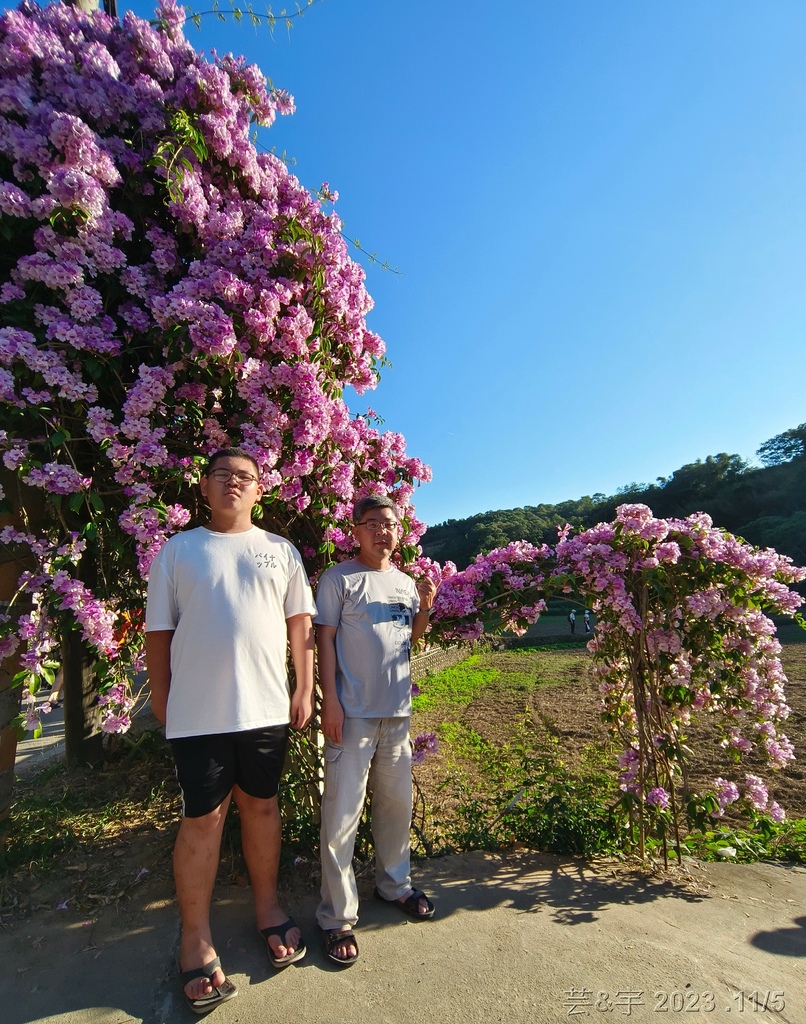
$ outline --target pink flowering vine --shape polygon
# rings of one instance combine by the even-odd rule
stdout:
[[[720,777],[704,792],[695,792],[688,781],[686,740],[692,720],[708,716],[721,731],[723,748],[736,761],[749,754],[760,755],[774,771],[790,762],[795,752],[784,730],[789,711],[785,697],[785,678],[771,614],[795,616],[803,600],[792,585],[806,578],[806,571],[774,551],[756,549],[718,528],[702,513],[680,520],[657,519],[645,505],[622,505],[613,523],[602,523],[575,536],[565,527],[554,550],[515,543],[477,558],[463,573],[446,566],[432,617],[432,639],[475,638],[491,625],[518,633],[537,619],[546,598],[572,593],[596,614],[596,634],[589,644],[599,678],[602,718],[621,745],[618,782],[626,812],[635,820],[641,852],[653,827],[661,839],[665,856],[669,836],[679,845],[678,822],[681,814],[700,826],[739,801],[752,814],[765,814],[778,822],[785,812],[768,797],[767,785],[759,776],[747,774],[741,784]],[[426,565],[422,571],[436,573],[435,567]]]
[[[597,619],[596,635],[589,645],[595,657],[604,718],[630,754],[622,768],[621,786],[629,807],[642,813],[647,804],[657,811],[671,810],[674,839],[679,844],[676,813],[683,808],[691,820],[702,820],[703,811],[718,816],[738,798],[738,788],[722,779],[715,780],[711,792],[694,793],[687,779],[686,738],[693,718],[709,716],[723,733],[722,745],[737,759],[752,752],[762,755],[774,771],[795,756],[783,729],[789,710],[785,698],[785,681],[774,625],[767,613],[795,616],[803,599],[791,586],[806,577],[806,572],[772,550],[758,550],[716,527],[703,513],[680,520],[656,519],[645,505],[622,505],[617,511],[616,521],[561,539],[556,549],[558,578],[588,599]],[[747,806],[758,813],[767,810],[767,786],[757,777],[748,775],[743,788]],[[639,839],[644,844],[644,818]]]
[[[261,513],[267,526],[290,537],[305,552],[312,572],[349,548],[350,506],[368,490],[391,494],[406,529],[407,553],[412,554],[424,529],[410,504],[416,483],[430,479],[429,469],[407,453],[402,435],[377,430],[370,416],[354,418],[341,396],[348,385],[360,394],[376,385],[385,344],[365,323],[372,306],[361,268],[350,259],[333,206],[339,196],[325,184],[320,195],[308,192],[278,158],[256,149],[251,132],[294,110],[291,96],[270,86],[260,69],[230,55],[204,58],[183,37],[184,10],[173,0],[160,4],[153,25],[126,11],[122,21],[57,2],[43,8],[29,0],[0,16],[0,209],[3,213],[4,255],[0,294],[0,447],[6,510],[28,525],[3,541],[26,568],[0,631],[0,652],[8,656],[15,632],[21,638],[23,676],[32,683],[56,654],[48,641],[75,627],[96,656],[105,727],[118,733],[128,725],[126,698],[119,692],[140,662],[140,630],[123,628],[141,608],[150,562],[168,536],[200,518],[195,484],[203,455],[225,445],[240,444],[259,461],[265,490]],[[56,554],[73,535],[81,540],[68,553]]]

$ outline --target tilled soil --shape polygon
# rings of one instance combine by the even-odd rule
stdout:
[[[572,769],[591,748],[617,756],[618,748],[613,745],[598,712],[598,685],[591,670],[591,657],[583,647],[532,653],[492,652],[481,655],[479,666],[500,669],[501,681],[484,688],[467,706],[450,709],[444,716],[429,711],[415,716],[413,731],[438,731],[442,720],[460,722],[497,748],[509,742],[517,725],[527,722],[536,743],[554,738],[564,761]],[[692,755],[689,767],[689,783],[694,790],[718,776],[741,780],[747,771],[759,775],[768,782],[771,799],[777,800],[791,817],[806,818],[806,643],[785,644],[782,658],[788,679],[787,698],[791,713],[783,728],[795,747],[796,758],[781,770],[772,771],[763,756],[747,755],[738,766],[731,762],[719,744],[720,736],[710,722],[692,722],[687,738]],[[439,790],[449,760],[457,760],[445,749],[416,769],[416,778],[427,800],[439,800]],[[516,673],[514,686],[507,683],[507,676]]]

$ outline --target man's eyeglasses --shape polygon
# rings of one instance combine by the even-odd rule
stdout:
[[[375,533],[384,530],[394,531],[399,528],[399,523],[394,520],[380,520],[370,519],[355,525],[366,527],[370,532]]]
[[[232,471],[222,468],[210,470],[208,476],[219,483],[225,484],[233,480],[239,485],[246,486],[256,482],[258,478],[253,474],[243,471]]]

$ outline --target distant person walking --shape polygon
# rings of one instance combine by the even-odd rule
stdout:
[[[590,612],[586,609],[584,612],[584,630],[586,634],[589,634],[591,631]]]
[[[576,610],[572,609],[568,616],[568,620],[570,625],[570,629],[572,636],[575,632],[576,618],[575,611]]]

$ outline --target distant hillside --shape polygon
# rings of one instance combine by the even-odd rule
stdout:
[[[556,542],[557,527],[570,522],[576,529],[613,519],[617,506],[626,502],[646,503],[658,517],[682,517],[698,511],[707,512],[717,524],[757,545],[770,546],[790,556],[799,564],[806,565],[806,423],[766,441],[757,452],[765,467],[752,468],[738,456],[722,453],[684,466],[653,484],[630,484],[611,496],[597,494],[559,503],[487,512],[459,520],[453,519],[429,528],[421,541],[425,554],[439,561],[453,560],[459,568],[465,568],[476,554],[522,539],[538,544]]]

